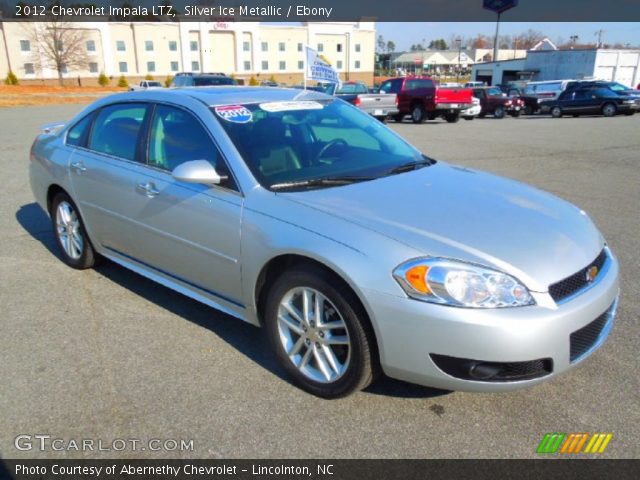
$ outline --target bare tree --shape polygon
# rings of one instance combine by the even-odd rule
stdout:
[[[25,26],[30,40],[34,45],[34,62],[40,69],[49,68],[57,71],[59,82],[63,86],[63,74],[72,69],[86,69],[89,59],[86,46],[88,35],[87,31],[71,23],[52,20],[51,21],[30,23]]]
[[[532,29],[528,29],[527,31],[521,34],[516,37],[520,48],[529,50],[542,40],[545,38],[543,33]]]

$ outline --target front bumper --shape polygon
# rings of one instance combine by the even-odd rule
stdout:
[[[548,293],[532,293],[538,305],[526,307],[497,309],[472,309],[448,307],[370,291],[366,292],[366,299],[374,316],[373,320],[378,338],[381,362],[384,372],[391,377],[423,385],[451,390],[488,392],[512,390],[538,384],[572,368],[586,358],[604,342],[613,324],[619,289],[618,282],[619,267],[615,258],[610,253],[601,273],[590,287],[556,306]],[[551,362],[550,373],[531,379],[508,381],[475,380],[449,374],[437,366],[431,355],[475,360],[480,362],[517,364],[543,360]],[[591,345],[571,361],[571,336],[606,313],[604,326]]]

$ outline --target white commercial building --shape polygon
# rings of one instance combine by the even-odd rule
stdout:
[[[273,77],[276,81],[292,84],[302,83],[304,68],[304,44],[317,49],[340,74],[343,79],[362,80],[369,84],[373,83],[376,32],[374,22],[326,22],[295,24],[266,24],[254,22],[79,22],[67,24],[69,28],[83,31],[82,40],[85,60],[82,67],[64,68],[62,77],[72,79],[80,78],[95,81],[102,71],[109,77],[139,78],[150,75],[161,79],[179,72],[220,72],[242,78],[264,80]],[[46,22],[0,22],[0,79],[4,79],[11,70],[22,81],[57,81],[58,73],[43,57],[42,51],[44,47],[34,40],[33,28],[47,28]]]
[[[640,83],[640,49],[595,49],[575,50],[549,50],[529,51],[525,59],[506,62],[493,62],[477,64],[472,67],[472,79],[482,81],[495,85],[514,80],[522,79],[538,81],[568,79],[597,79],[611,81],[616,81],[627,86],[634,87]]]

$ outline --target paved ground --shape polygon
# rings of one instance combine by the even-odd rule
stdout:
[[[138,439],[161,438],[194,439],[195,452],[143,453],[93,453],[108,459],[116,456],[273,457],[535,457],[534,450],[545,432],[614,432],[606,457],[640,457],[640,377],[638,373],[640,290],[637,282],[640,265],[640,117],[562,119],[536,118],[474,120],[452,125],[439,121],[420,126],[389,124],[433,157],[514,177],[560,195],[590,212],[622,262],[622,295],[617,323],[609,342],[580,368],[551,382],[526,391],[502,394],[445,393],[385,379],[367,391],[339,401],[321,401],[293,387],[283,377],[263,344],[260,330],[227,317],[112,264],[81,273],[67,268],[57,259],[47,217],[33,202],[27,179],[28,148],[40,124],[70,117],[80,106],[0,108],[0,303],[0,457],[39,456],[64,457],[63,452],[18,452],[12,444],[18,434],[46,434],[66,439]]]

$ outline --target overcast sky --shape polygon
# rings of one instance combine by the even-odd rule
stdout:
[[[610,44],[619,43],[640,46],[640,23],[564,23],[560,22],[540,23],[502,22],[500,26],[500,34],[511,35],[523,32],[530,28],[541,32],[555,42],[558,37],[562,37],[567,42],[571,35],[579,35],[578,43],[594,43],[597,39],[595,33],[600,29],[604,30],[602,42]],[[479,33],[494,36],[496,23],[408,23],[378,22],[376,26],[377,30],[385,39],[394,41],[396,45],[396,51],[403,51],[408,50],[412,44],[421,43],[424,38],[427,44],[433,39],[443,38],[448,42],[452,34],[468,37],[474,37]]]

